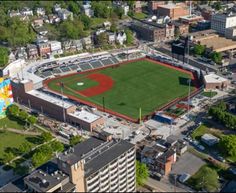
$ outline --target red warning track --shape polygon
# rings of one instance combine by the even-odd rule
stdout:
[[[97,73],[95,74],[90,74],[86,77],[88,78],[95,81],[99,83],[97,86],[91,87],[81,91],[78,91],[76,92],[84,96],[89,97],[95,96],[103,93],[111,89],[113,85],[113,81],[112,78],[106,75]]]

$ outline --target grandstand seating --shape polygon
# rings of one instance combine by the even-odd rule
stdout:
[[[54,68],[52,71],[54,72],[52,73],[59,74],[63,72],[59,69],[61,68]]]
[[[104,58],[106,59],[101,59],[101,61],[105,66],[113,64],[113,61],[109,58]]]
[[[103,67],[103,66],[100,61],[96,60],[95,61],[91,61],[90,63],[93,68],[96,68]]]
[[[112,60],[114,64],[116,64],[120,62],[116,59],[118,58],[113,57],[109,58],[111,59],[111,62]]]
[[[92,69],[92,68],[89,63],[82,63],[79,65],[80,67],[83,71],[86,70]]]
[[[60,67],[61,71],[63,72],[67,72],[71,71],[71,69],[67,67]]]
[[[68,67],[72,70],[72,71],[77,70],[78,66],[74,64]]]

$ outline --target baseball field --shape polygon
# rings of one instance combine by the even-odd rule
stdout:
[[[72,99],[84,103],[88,105],[97,107],[101,109],[105,106],[105,110],[108,112],[114,112],[128,117],[132,119],[138,119],[139,117],[140,107],[142,111],[142,116],[148,115],[167,104],[176,99],[184,97],[188,95],[189,86],[188,81],[190,79],[194,79],[192,73],[164,64],[145,58],[141,60],[133,61],[116,66],[80,73],[72,74],[51,79],[46,81],[46,86],[51,90],[55,92],[61,93],[61,85],[63,88],[63,94]],[[195,86],[191,85],[191,90],[193,90]]]

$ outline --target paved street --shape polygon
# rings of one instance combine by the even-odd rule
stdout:
[[[168,180],[167,179],[163,179],[160,181],[155,180],[151,178],[148,179],[146,184],[149,186],[153,187],[156,191],[157,192],[176,192],[174,191],[179,192],[188,192],[188,191],[182,188],[176,187],[174,185],[170,184]]]

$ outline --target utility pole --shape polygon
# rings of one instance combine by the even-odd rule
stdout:
[[[103,112],[105,112],[105,99],[104,95],[102,99],[103,101]]]
[[[190,90],[191,83],[191,79],[188,80],[189,85],[188,98],[188,116],[189,118],[190,108],[190,96],[191,88]]]

